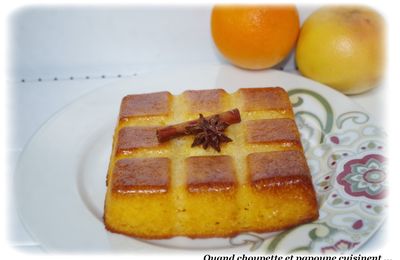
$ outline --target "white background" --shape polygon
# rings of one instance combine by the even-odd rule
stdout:
[[[56,112],[82,95],[106,84],[124,77],[138,77],[157,69],[204,64],[223,64],[227,63],[219,54],[213,44],[210,33],[210,5],[192,6],[117,6],[87,7],[83,6],[67,7],[50,7],[39,5],[19,9],[10,14],[8,21],[9,31],[9,59],[10,63],[8,77],[10,96],[7,103],[12,134],[7,150],[10,160],[10,169],[9,174],[11,179],[19,154],[37,129]],[[12,203],[9,204],[10,219],[8,238],[10,245],[29,252],[40,251],[40,246],[30,238],[19,221]],[[353,101],[364,107],[378,123],[383,124],[385,89],[383,85],[376,89],[363,94],[351,97]],[[386,225],[361,249],[361,253],[379,251],[385,242]],[[301,22],[318,6],[299,6]],[[292,54],[287,62],[278,66],[291,73],[296,73]]]

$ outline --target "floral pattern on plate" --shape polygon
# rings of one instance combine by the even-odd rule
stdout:
[[[343,185],[346,192],[351,196],[357,197],[362,196],[372,199],[383,199],[386,195],[386,188],[385,181],[386,177],[385,170],[384,157],[378,154],[369,154],[360,159],[354,159],[349,161],[344,164],[343,171],[338,175],[337,180],[339,184]]]
[[[318,93],[308,89],[291,89],[289,93],[294,109],[297,124],[302,137],[302,142],[313,179],[320,207],[320,217],[317,221],[296,227],[265,238],[257,234],[247,233],[231,239],[231,245],[237,245],[239,240],[243,244],[249,244],[252,250],[287,253],[346,253],[354,251],[361,245],[377,230],[384,220],[385,216],[387,188],[386,180],[385,133],[378,127],[371,123],[368,115],[361,111],[350,111],[338,114],[324,97]]]

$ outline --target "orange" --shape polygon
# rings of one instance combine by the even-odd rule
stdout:
[[[296,43],[299,32],[299,18],[297,10],[295,6],[259,5],[218,5],[213,8],[211,16],[211,29],[213,39],[217,47],[224,57],[237,66],[247,69],[262,69],[269,68],[277,64],[286,58]]]

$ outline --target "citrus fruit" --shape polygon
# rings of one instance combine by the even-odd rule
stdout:
[[[247,69],[262,69],[269,68],[277,64],[286,58],[295,45],[299,32],[299,18],[297,10],[294,6],[260,5],[218,5],[213,8],[211,16],[211,26],[212,36],[216,46],[225,58],[235,65]]]
[[[365,7],[357,6],[328,6],[317,10],[308,17],[304,23],[301,30],[297,45],[296,54],[296,59],[297,65],[301,73],[305,76],[328,85],[346,94],[355,94],[363,92],[377,85],[382,76],[384,63],[384,31],[383,18],[375,11]]]

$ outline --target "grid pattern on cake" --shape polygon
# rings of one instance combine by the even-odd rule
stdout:
[[[194,156],[186,158],[184,163],[185,163],[187,181],[186,181],[189,192],[195,192],[199,191],[204,192],[204,191],[208,192],[234,189],[237,184],[237,181],[235,177],[235,170],[233,165],[233,161],[231,156],[222,155],[220,156]]]
[[[225,90],[221,89],[213,89],[209,90],[189,90],[185,91],[182,95],[187,105],[187,113],[194,114],[208,112],[218,113],[224,109],[224,100],[228,94]]]
[[[169,103],[170,105],[169,99],[172,98],[171,94],[168,92],[158,92],[156,93],[147,94],[129,95],[124,97],[121,103],[120,112],[120,119],[128,120],[129,118],[141,116],[157,116],[161,115],[163,116],[167,115],[170,111]]]
[[[159,144],[156,134],[157,127],[146,127],[140,126],[136,127],[127,127],[122,127],[118,133],[117,154],[125,152],[129,152],[135,150],[133,149],[142,148],[157,147]]]
[[[117,137],[113,154],[116,166],[111,166],[111,172],[118,171],[119,160],[134,158],[147,158],[155,161],[167,159],[171,167],[162,173],[168,175],[168,185],[173,191],[176,186],[185,186],[189,192],[204,191],[201,187],[213,187],[217,190],[228,190],[246,182],[256,182],[263,178],[268,179],[272,174],[283,175],[275,170],[282,166],[284,170],[286,162],[278,158],[295,158],[292,151],[301,151],[291,165],[291,169],[298,168],[308,174],[297,128],[294,121],[293,113],[287,93],[283,89],[279,88],[263,88],[241,89],[231,94],[219,89],[212,90],[186,91],[180,95],[174,96],[166,92],[151,94],[131,95],[123,99],[121,106],[120,119],[124,118],[124,123],[117,126],[115,133]],[[225,133],[232,138],[233,142],[222,144],[220,154],[210,147],[205,151],[201,146],[191,148],[194,136],[186,136],[171,140],[162,144],[158,144],[156,136],[156,128],[178,123],[198,118],[198,113],[202,113],[206,116],[233,109],[238,108],[241,114],[242,122],[228,127]],[[123,182],[118,182],[119,191],[125,191],[135,185],[123,188]],[[297,171],[289,171],[285,174],[297,175]],[[272,158],[273,163],[269,165],[264,163]],[[113,177],[113,185],[119,180]],[[139,174],[137,169],[130,175]],[[152,182],[150,177],[147,181]]]
[[[117,161],[114,168],[113,175],[113,184],[112,186],[113,192],[130,193],[144,193],[148,192],[150,193],[154,192],[159,193],[167,192],[169,188],[170,176],[170,160],[167,158],[126,158]]]
[[[281,119],[268,119],[250,120],[245,122],[245,126],[247,131],[246,141],[249,143],[262,143],[285,142],[295,142],[301,139],[298,132],[297,127],[293,119],[283,118]]]
[[[251,185],[256,185],[259,183],[264,183],[274,178],[280,177],[301,176],[308,176],[308,168],[307,163],[302,152],[298,151],[273,151],[275,152],[270,152],[252,153],[248,155],[249,177]],[[264,170],[268,168],[268,171]]]

